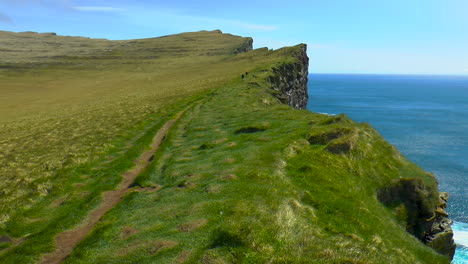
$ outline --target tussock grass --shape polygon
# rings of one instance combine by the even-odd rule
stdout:
[[[330,117],[303,111],[293,110],[278,103],[267,104],[263,101],[275,102],[262,82],[262,71],[257,71],[253,79],[262,85],[254,88],[243,82],[233,82],[219,89],[206,100],[185,115],[170,134],[148,171],[136,180],[139,186],[162,185],[157,193],[133,193],[106,216],[104,221],[87,240],[83,241],[66,263],[90,263],[97,260],[112,263],[133,262],[138,255],[138,263],[176,263],[181,256],[186,256],[185,263],[448,263],[447,259],[437,254],[409,235],[391,211],[379,203],[376,197],[376,190],[404,174],[411,173],[413,177],[424,178],[428,183],[434,180],[403,157],[374,130],[368,124],[357,124],[343,116],[329,123]],[[167,240],[177,242],[177,246],[160,254],[150,254],[142,248],[133,255],[114,257],[115,252],[126,244],[113,239],[129,221],[145,233],[133,239],[140,241]],[[325,149],[328,141],[320,145],[309,143],[311,135],[326,135],[332,131],[340,131],[338,139],[352,135],[354,147],[348,152],[336,154]],[[187,232],[187,227],[194,225],[198,227]]]
[[[120,179],[120,174],[132,166],[132,160],[144,150],[162,124],[188,105],[193,105],[174,126],[153,159],[149,169],[137,177],[131,192],[113,209],[104,216],[90,235],[78,246],[64,263],[449,263],[447,259],[436,253],[405,232],[404,213],[384,207],[377,199],[376,191],[400,177],[415,177],[434,187],[434,179],[404,157],[367,124],[357,124],[343,115],[334,117],[291,109],[273,97],[267,79],[272,76],[271,67],[294,61],[295,47],[271,51],[264,49],[236,54],[249,40],[214,31],[182,34],[153,39],[121,41],[79,39],[29,33],[16,34],[0,32],[12,55],[3,61],[0,68],[0,89],[6,96],[0,98],[0,155],[2,184],[0,234],[14,238],[14,243],[1,244],[0,259],[3,263],[35,263],[43,253],[52,251],[54,234],[77,225],[99,202],[101,192],[114,188]],[[239,75],[247,71],[250,75],[242,82]],[[20,40],[26,44],[13,47]]]
[[[196,101],[204,91],[214,88],[249,68],[240,62],[224,65],[224,61],[232,57],[235,49],[250,39],[213,32],[192,33],[153,39],[125,41],[94,40],[83,38],[60,37],[47,34],[0,32],[2,60],[0,70],[0,166],[0,234],[22,241],[22,245],[12,248],[5,244],[4,257],[12,263],[29,263],[51,249],[53,235],[78,223],[93,208],[99,203],[101,192],[114,188],[121,178],[120,174],[133,165],[131,161],[142,152],[161,125],[189,102]],[[109,44],[113,52],[108,51]]]

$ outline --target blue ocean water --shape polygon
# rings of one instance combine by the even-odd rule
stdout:
[[[369,123],[375,128],[391,143],[397,147],[405,156],[429,172],[433,172],[438,178],[441,191],[449,192],[450,198],[447,210],[454,222],[455,240],[457,244],[457,251],[453,264],[468,263],[468,105],[468,76],[423,76],[401,75],[356,75],[312,74],[309,78],[309,102],[307,107],[310,111],[332,114],[345,113],[355,121]]]

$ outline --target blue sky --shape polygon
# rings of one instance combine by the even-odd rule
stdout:
[[[361,0],[314,0],[304,1],[292,0],[246,1],[242,0],[230,1],[198,1],[176,0],[169,1],[129,0],[115,0],[111,1],[95,0],[0,0],[0,30],[21,31],[55,32],[61,35],[75,35],[99,38],[118,39],[145,38],[190,31],[221,29],[225,32],[254,38],[254,46],[274,48],[302,43],[309,44],[310,71],[320,73],[380,73],[403,74],[459,74],[468,75],[468,0],[383,0],[379,1]]]

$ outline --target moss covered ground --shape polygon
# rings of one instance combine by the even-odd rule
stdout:
[[[30,50],[50,49],[48,45],[61,46],[40,60],[34,52],[18,61],[7,60],[0,66],[0,129],[0,186],[0,236],[8,236],[12,241],[1,244],[0,259],[2,263],[38,263],[42,255],[53,250],[55,235],[79,224],[91,210],[99,205],[102,192],[116,188],[121,178],[121,174],[133,166],[133,160],[145,150],[158,129],[183,109],[189,108],[171,130],[146,171],[137,177],[130,191],[117,206],[107,213],[88,236],[74,250],[64,263],[449,263],[448,259],[437,254],[405,231],[405,213],[397,207],[392,211],[377,200],[377,191],[395,179],[405,177],[420,177],[429,186],[435,186],[435,179],[407,160],[369,125],[356,123],[344,116],[329,116],[293,109],[280,103],[273,95],[266,80],[273,66],[294,61],[295,47],[272,51],[263,49],[237,54],[238,48],[249,40],[214,31],[183,34],[153,39],[113,42],[102,40],[85,40],[77,46],[70,40],[48,35],[33,35]],[[10,33],[1,33],[12,43],[21,36]],[[249,75],[243,82],[239,76],[247,71]]]

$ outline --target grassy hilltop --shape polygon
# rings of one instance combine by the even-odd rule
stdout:
[[[59,245],[55,241],[66,231],[89,227],[67,258],[55,260],[65,263],[399,263],[449,263],[448,259],[426,246],[405,230],[415,228],[410,220],[423,217],[414,214],[408,204],[397,199],[384,206],[379,200],[399,178],[417,182],[418,195],[428,198],[417,206],[436,209],[437,203],[437,184],[435,178],[407,160],[368,124],[356,123],[342,115],[333,117],[294,109],[280,102],[269,81],[277,73],[271,69],[297,62],[302,45],[272,51],[265,48],[248,51],[252,40],[215,31],[202,31],[149,39],[118,41],[58,36],[50,34],[0,32],[0,263],[45,263]],[[107,205],[107,209],[90,224],[95,212]],[[127,186],[122,183],[130,174],[134,174]],[[108,203],[113,193],[115,204]],[[241,73],[250,72],[242,81]],[[162,141],[156,144],[153,137]]]

